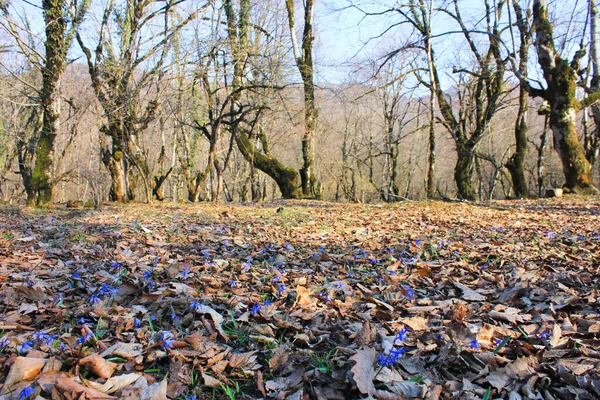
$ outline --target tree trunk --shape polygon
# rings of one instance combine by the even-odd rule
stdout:
[[[65,0],[44,0],[43,5],[46,36],[45,45],[45,65],[42,71],[42,77],[43,81],[41,95],[43,114],[41,134],[36,146],[36,158],[32,176],[32,182],[36,205],[43,206],[51,204],[53,197],[53,184],[52,172],[54,141],[60,127],[60,78],[65,69],[65,62],[67,50],[65,35],[67,20],[63,14]],[[32,203],[34,199],[28,199],[28,203]]]
[[[428,160],[428,167],[426,177],[426,199],[433,199],[435,196],[435,189],[434,185],[435,177],[435,159],[436,155],[435,126],[435,94],[434,90],[430,90],[430,110],[429,133]]]
[[[524,83],[520,83],[519,106],[515,127],[515,134],[516,148],[515,152],[505,166],[509,171],[511,177],[516,198],[527,198],[529,195],[525,173],[524,165],[527,152],[527,139],[528,127],[527,122],[529,94]],[[529,20],[528,13],[524,15],[518,0],[513,0],[513,6],[516,16],[516,23],[518,27],[520,35],[519,60],[519,73],[525,80],[527,76],[527,64],[529,60],[529,48],[531,41],[531,31],[529,27]],[[510,7],[508,11],[510,17]]]
[[[273,179],[277,183],[283,198],[298,198],[301,194],[298,189],[298,173],[294,168],[284,166],[279,160],[269,155],[261,153],[252,143],[247,134],[238,129],[241,121],[234,119],[231,123],[232,134],[240,151],[246,160]],[[224,0],[224,6],[227,22],[228,36],[233,56],[234,77],[232,81],[233,91],[232,114],[236,114],[240,109],[241,90],[245,73],[245,61],[248,53],[247,42],[248,27],[251,4],[249,0],[241,0],[240,4],[239,21],[235,14],[232,0]]]
[[[528,130],[527,121],[528,94],[525,88],[521,86],[519,100],[519,109],[517,115],[517,120],[515,126],[516,149],[514,153],[506,164],[506,166],[512,178],[514,192],[516,198],[525,198],[529,197],[527,182],[525,176],[524,164],[527,151],[527,134]]]
[[[592,92],[600,91],[600,24],[598,10],[597,0],[589,0],[590,12],[590,58],[592,70],[592,78],[590,88]],[[591,108],[595,127],[590,134],[586,136],[585,150],[587,159],[591,166],[593,166],[598,157],[600,150],[600,104],[593,104]]]
[[[458,191],[459,198],[466,200],[476,200],[476,193],[472,186],[474,155],[473,149],[469,148],[465,145],[457,144],[457,163],[456,163],[454,176]]]
[[[240,132],[234,132],[236,143],[242,154],[247,161],[252,163],[254,167],[265,173],[275,181],[278,186],[283,198],[298,198],[300,195],[299,190],[298,173],[293,168],[285,166],[275,158],[262,153],[255,148],[245,134]]]
[[[124,203],[128,201],[127,180],[123,157],[124,157],[123,152],[120,150],[113,144],[112,151],[107,149],[103,149],[103,162],[108,170],[111,177],[111,185],[109,193],[109,198],[111,201]]]
[[[585,155],[584,149],[579,140],[576,128],[576,113],[581,109],[581,104],[575,97],[577,81],[577,75],[573,65],[576,59],[571,65],[556,52],[552,35],[552,25],[548,19],[547,0],[535,0],[533,10],[536,38],[535,43],[538,56],[538,61],[542,69],[547,85],[545,92],[545,97],[551,107],[549,123],[553,133],[555,149],[561,160],[565,177],[565,182],[564,186],[572,192],[585,194],[598,193],[592,181],[591,167]]]

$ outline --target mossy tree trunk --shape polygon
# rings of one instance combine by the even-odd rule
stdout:
[[[294,0],[285,0],[288,17],[288,23],[292,40],[292,44],[297,66],[301,76],[303,84],[304,102],[304,131],[301,143],[302,147],[302,153],[303,165],[300,171],[302,194],[306,197],[319,197],[320,193],[319,184],[315,172],[314,164],[315,160],[314,137],[316,130],[318,116],[315,99],[314,71],[313,62],[313,45],[314,41],[313,26],[314,0],[304,0],[304,26],[301,46],[299,46],[295,30],[295,13]]]
[[[589,91],[594,92],[600,90],[600,21],[597,0],[589,0],[590,14],[590,50],[591,72],[592,77]],[[586,153],[586,157],[592,167],[597,160],[600,152],[600,104],[595,104],[590,107],[592,112],[594,123],[594,128],[585,136],[584,149]]]
[[[561,160],[565,179],[564,187],[575,193],[598,193],[592,181],[591,166],[587,159],[582,145],[579,140],[576,125],[576,113],[582,109],[597,102],[600,97],[600,92],[595,92],[580,102],[576,98],[578,60],[582,55],[579,51],[570,63],[561,57],[555,49],[553,37],[553,29],[548,17],[547,0],[535,0],[533,7],[534,28],[536,32],[535,45],[539,61],[548,88],[543,91],[543,97],[549,104],[550,108],[549,121],[554,140],[554,146]]]
[[[44,43],[45,49],[45,63],[42,70],[42,89],[40,94],[43,113],[41,134],[36,145],[35,156],[35,162],[31,179],[31,189],[28,193],[27,205],[47,206],[53,202],[53,188],[54,184],[52,174],[54,142],[60,128],[60,79],[65,69],[65,65],[68,43],[66,36],[67,26],[67,18],[64,14],[66,0],[44,0],[42,4],[44,16],[46,38]]]
[[[519,107],[515,127],[515,132],[516,150],[509,160],[505,165],[511,176],[516,199],[529,197],[529,192],[526,181],[524,164],[528,149],[527,139],[528,129],[527,119],[528,113],[528,104],[529,94],[526,86],[522,83],[519,88]],[[520,36],[519,59],[519,64],[518,68],[520,76],[525,80],[527,76],[527,64],[529,60],[529,47],[531,43],[532,33],[530,29],[530,12],[527,11],[523,12],[518,0],[513,0],[513,7],[516,17],[516,24],[518,28]],[[508,11],[510,16],[510,8]]]
[[[253,166],[266,174],[276,182],[284,198],[297,198],[301,196],[299,188],[299,174],[294,168],[288,167],[272,156],[261,152],[253,145],[247,133],[240,129],[241,125],[244,121],[245,114],[242,109],[241,100],[245,76],[245,66],[249,52],[248,45],[248,31],[250,12],[250,0],[240,0],[239,16],[236,16],[232,0],[224,0],[224,7],[227,21],[228,37],[233,58],[234,74],[232,82],[232,90],[231,113],[233,115],[230,125],[231,132],[235,139],[238,148],[246,160],[254,165]]]
[[[473,180],[475,155],[473,147],[467,144],[468,143],[457,142],[457,160],[454,172],[454,176],[460,198],[466,200],[476,200],[476,192],[472,185]]]

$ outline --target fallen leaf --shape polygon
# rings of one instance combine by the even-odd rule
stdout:
[[[99,377],[106,379],[110,378],[113,374],[115,370],[118,365],[114,363],[108,361],[96,354],[91,355],[79,360],[79,365],[83,367],[84,369],[93,373]]]
[[[361,393],[371,395],[375,392],[375,388],[373,381],[376,372],[373,367],[373,365],[377,357],[377,351],[371,348],[367,348],[362,350],[358,350],[351,360],[357,363],[352,367],[351,371],[354,375],[352,377]]]

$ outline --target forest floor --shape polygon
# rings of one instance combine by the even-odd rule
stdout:
[[[105,205],[102,210],[0,208],[0,399],[108,399],[113,398],[170,399],[363,399],[442,398],[465,399],[600,399],[600,199],[567,198],[530,201],[499,201],[484,203],[406,202],[394,205],[364,205],[301,201],[282,201],[252,205]]]

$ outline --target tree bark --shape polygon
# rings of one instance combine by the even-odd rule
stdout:
[[[590,14],[590,58],[592,70],[592,76],[590,88],[592,92],[597,92],[600,88],[600,26],[597,0],[589,0]],[[586,142],[584,146],[588,162],[593,166],[597,159],[600,151],[600,104],[595,104],[591,106],[594,123],[594,128],[590,134],[586,136]]]
[[[586,158],[584,150],[579,140],[576,128],[576,114],[587,101],[580,102],[575,98],[577,84],[576,59],[570,64],[556,52],[553,39],[553,29],[548,17],[547,0],[535,0],[533,8],[534,24],[536,32],[535,45],[538,55],[538,61],[542,69],[547,86],[544,96],[551,108],[549,117],[550,127],[553,133],[555,149],[561,159],[565,180],[565,188],[575,193],[594,194],[598,192],[592,181],[591,168],[590,164]],[[593,102],[594,98],[588,97],[588,101]]]
[[[457,143],[457,159],[454,176],[460,198],[466,200],[476,200],[476,192],[473,188],[472,185],[474,166],[474,151],[466,145]]]
[[[232,117],[231,128],[238,148],[246,160],[252,163],[254,167],[265,173],[276,182],[284,198],[296,198],[300,197],[298,173],[294,168],[284,166],[279,160],[269,155],[261,153],[252,143],[246,133],[239,129],[241,109],[240,103],[245,70],[244,64],[248,53],[247,39],[250,9],[250,0],[241,0],[239,18],[236,18],[232,0],[224,0],[224,7],[227,21],[228,37],[233,57],[234,74],[232,84],[232,114],[237,115]]]
[[[28,198],[27,201],[29,205],[45,206],[52,203],[54,182],[52,176],[54,142],[60,127],[60,79],[65,69],[65,63],[67,51],[67,41],[65,36],[67,24],[67,19],[63,14],[63,9],[67,3],[63,0],[44,0],[43,5],[46,36],[45,45],[45,64],[42,71],[42,81],[41,100],[43,113],[41,134],[36,146],[36,156],[31,183],[35,198]]]
[[[529,197],[524,165],[528,149],[527,142],[528,124],[527,124],[529,92],[522,81],[519,88],[519,107],[515,124],[515,131],[516,151],[505,165],[511,176],[516,199]],[[524,15],[518,0],[513,0],[513,6],[516,16],[516,22],[520,35],[519,60],[519,74],[526,80],[529,48],[531,41],[531,32],[529,28],[529,21],[528,14]],[[510,7],[508,11],[510,14]]]
[[[288,21],[296,63],[302,79],[304,96],[304,131],[301,143],[302,149],[303,167],[299,170],[301,179],[302,194],[307,197],[320,197],[319,188],[314,169],[315,154],[314,143],[314,136],[316,131],[317,117],[317,112],[315,100],[314,72],[313,63],[313,45],[314,41],[313,28],[313,18],[314,0],[305,0],[304,5],[304,25],[301,50],[296,37],[295,29],[294,0],[285,0],[288,17]]]

